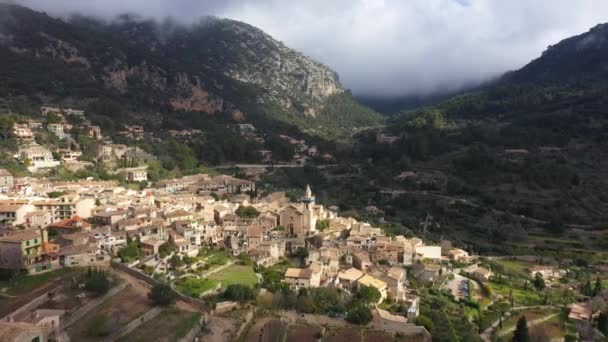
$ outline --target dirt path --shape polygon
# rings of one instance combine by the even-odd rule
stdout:
[[[540,324],[551,319],[556,316],[560,314],[558,313],[554,313],[544,317],[528,322],[528,328],[530,328]],[[516,325],[505,330],[500,332],[499,336],[501,337],[506,335],[512,332],[516,329]]]
[[[234,319],[224,317],[216,316],[211,316],[208,322],[208,326],[210,333],[204,336],[203,341],[210,342],[224,342],[228,340],[232,333],[236,331],[235,323]]]
[[[512,311],[516,311],[529,309],[546,308],[560,308],[556,305],[538,305],[536,306],[524,306],[514,307],[508,310],[502,317],[504,319],[510,317],[512,313]],[[493,331],[499,326],[500,318],[495,321],[485,330],[479,335],[483,340],[488,342],[491,341],[491,336]]]

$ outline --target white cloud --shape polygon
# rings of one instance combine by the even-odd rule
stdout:
[[[539,55],[547,46],[567,37],[584,32],[597,24],[608,20],[608,1],[602,0],[376,0],[306,0],[296,1],[274,0],[119,0],[90,1],[72,0],[21,0],[21,4],[53,13],[78,12],[107,17],[126,12],[135,12],[145,16],[160,18],[170,16],[186,21],[192,21],[203,15],[212,14],[247,22],[264,30],[289,46],[321,61],[338,71],[344,84],[358,94],[391,95],[426,93],[457,88],[465,84],[482,81],[508,70],[518,68]]]

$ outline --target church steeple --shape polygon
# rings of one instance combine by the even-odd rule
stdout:
[[[304,197],[307,198],[311,198],[312,196],[312,192],[310,186],[307,184],[305,191],[305,193]]]
[[[308,209],[309,209],[314,205],[315,199],[314,195],[312,193],[311,189],[309,185],[307,185],[305,191],[304,195],[301,200],[301,202],[305,204],[305,208]]]

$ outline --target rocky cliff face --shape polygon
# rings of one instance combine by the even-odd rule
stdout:
[[[327,67],[287,47],[259,29],[244,23],[225,19],[207,18],[189,27],[134,19],[125,15],[110,23],[77,16],[66,22],[22,7],[0,4],[0,56],[2,63],[0,70],[0,81],[15,83],[27,79],[28,85],[21,88],[34,88],[48,97],[77,96],[91,95],[117,96],[128,101],[136,100],[150,106],[162,106],[175,110],[233,115],[236,111],[240,120],[246,120],[251,111],[263,112],[268,108],[278,109],[286,114],[275,113],[274,118],[288,122],[298,116],[297,125],[302,126],[314,121],[323,111],[329,98],[345,93],[336,73]],[[5,89],[0,86],[0,96],[21,91],[25,95],[31,95],[31,89]],[[34,71],[51,68],[51,72],[45,75]],[[379,118],[374,116],[369,122],[377,122]],[[359,116],[369,115],[362,112]]]

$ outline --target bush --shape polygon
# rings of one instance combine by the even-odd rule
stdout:
[[[362,300],[366,303],[378,303],[381,298],[381,294],[377,288],[369,286],[361,286],[361,287],[357,293],[356,297]]]
[[[231,284],[224,290],[223,297],[228,300],[238,301],[242,303],[254,299],[255,295],[254,290],[250,287],[245,285],[239,284]]]
[[[122,249],[118,251],[118,255],[123,263],[126,263],[139,259],[140,255],[140,251],[137,242],[132,242]]]
[[[346,318],[345,318],[347,322],[360,325],[365,325],[369,323],[373,318],[371,310],[367,306],[363,305],[358,305],[353,308],[347,312]]]
[[[261,214],[258,210],[251,206],[240,206],[235,212],[238,217],[243,218],[256,218]]]
[[[97,270],[89,268],[84,275],[85,285],[85,289],[90,292],[94,293],[96,296],[100,296],[108,292],[110,287],[110,283],[105,272],[100,270]]]
[[[416,319],[416,325],[422,326],[426,328],[429,332],[432,332],[434,328],[434,324],[432,320],[428,317],[423,315],[419,315]]]
[[[151,290],[148,295],[149,299],[153,301],[157,305],[164,306],[168,306],[174,303],[176,299],[176,295],[170,287],[169,285],[165,284],[156,284]]]

